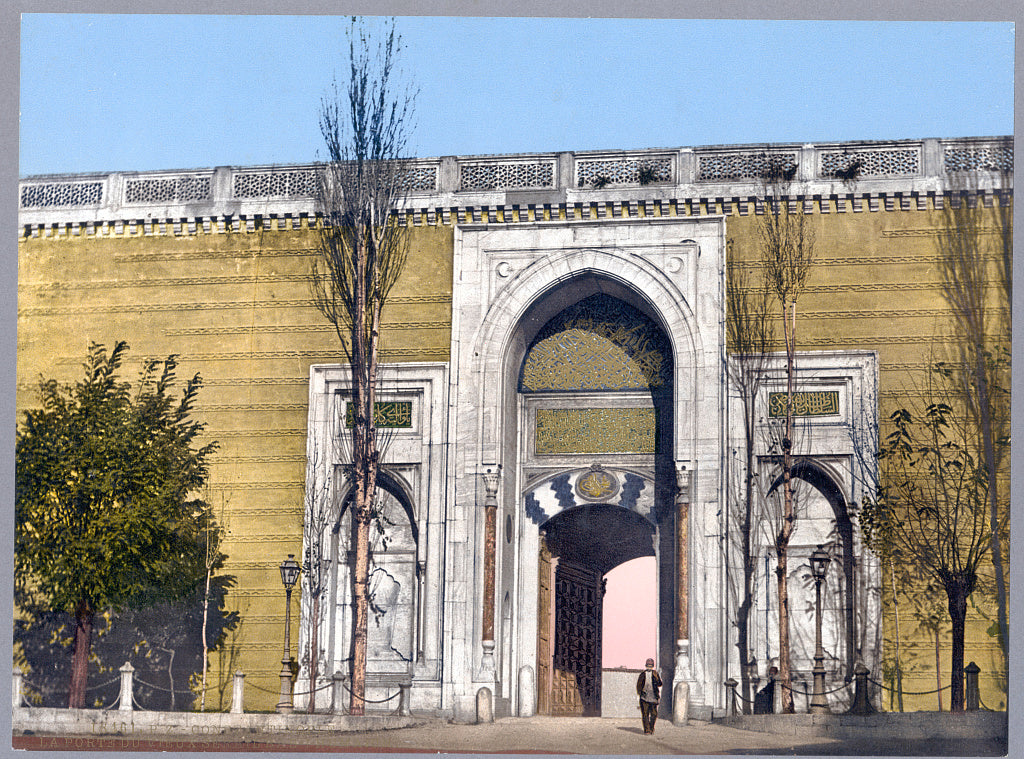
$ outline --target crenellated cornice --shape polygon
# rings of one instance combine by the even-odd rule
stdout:
[[[939,208],[959,201],[964,189],[955,177],[969,171],[972,176],[968,202],[1010,203],[1013,160],[1012,137],[727,146],[629,151],[597,151],[417,159],[410,164],[408,198],[398,213],[408,225],[503,223],[565,219],[639,218],[654,216],[757,215],[764,211],[761,177],[766,158],[796,167],[787,204],[806,213],[852,213]],[[58,236],[184,235],[306,228],[315,222],[316,164],[303,164],[166,171],[34,176],[19,180],[19,225],[21,237]]]

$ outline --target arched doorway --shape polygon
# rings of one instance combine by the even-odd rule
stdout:
[[[542,524],[539,556],[538,675],[541,713],[557,715],[601,716],[603,602],[606,574],[620,564],[642,556],[654,556],[655,525],[641,515],[606,502],[572,507]]]
[[[671,440],[673,356],[667,338],[656,320],[628,301],[629,293],[575,291],[579,300],[566,302],[574,290],[556,293],[563,307],[545,320],[526,345],[518,382],[523,473],[529,484],[521,507],[538,531],[537,574],[537,679],[538,711],[546,714],[596,716],[601,712],[601,636],[604,575],[617,565],[641,556],[654,556],[665,570],[656,574],[662,616],[659,620],[662,668],[671,668],[674,613],[677,598],[674,568],[676,557]],[[551,303],[540,303],[537,310],[551,314]]]
[[[809,573],[809,556],[819,544],[828,549],[832,559],[827,569],[822,604],[822,637],[829,679],[852,680],[857,653],[857,627],[855,617],[855,552],[853,526],[846,500],[835,478],[818,462],[806,458],[795,462],[792,469],[796,523],[789,545],[791,636],[793,671],[808,679],[813,662],[814,638],[814,592]],[[766,497],[781,499],[783,481],[780,473],[771,483]]]
[[[725,382],[721,371],[722,223],[720,218],[648,217],[611,220],[600,225],[553,220],[535,224],[460,226],[455,245],[455,267],[467,285],[453,291],[452,360],[456,403],[450,406],[455,492],[451,511],[455,546],[447,563],[456,578],[468,577],[467,606],[452,605],[472,623],[454,627],[452,656],[445,658],[446,675],[453,684],[451,702],[454,712],[471,718],[485,688],[492,693],[495,715],[536,713],[538,705],[537,669],[540,526],[564,509],[593,502],[636,502],[653,513],[659,619],[657,650],[653,653],[665,681],[690,683],[690,703],[705,708],[718,696],[722,665],[717,654],[725,617],[716,583],[703,577],[704,561],[712,561],[717,544],[706,530],[689,528],[713,519],[718,510]],[[570,309],[597,295],[613,309],[638,314],[655,328],[669,360],[667,383],[522,384],[529,352],[549,337],[556,344],[543,365],[557,372],[574,366],[587,379],[616,375],[593,360],[566,360],[564,350],[575,342],[582,354],[608,340],[618,349],[627,377],[644,378],[650,345],[625,331],[604,333],[565,321],[586,316]],[[619,482],[619,494],[602,496],[588,484],[586,494],[574,492],[580,476],[597,464]],[[512,650],[505,651],[500,607],[507,592],[511,600]],[[596,318],[595,322],[622,326],[623,318]],[[561,324],[550,323],[568,310]]]

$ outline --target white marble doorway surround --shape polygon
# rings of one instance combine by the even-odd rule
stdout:
[[[532,337],[559,311],[595,293],[605,293],[632,306],[657,323],[667,337],[673,359],[669,465],[685,497],[686,549],[680,552],[682,574],[661,571],[659,667],[670,678],[691,683],[691,703],[712,705],[719,699],[724,619],[717,515],[721,507],[720,467],[725,434],[723,357],[724,221],[721,217],[657,218],[458,226],[455,233],[449,439],[453,499],[448,504],[446,556],[444,706],[458,718],[472,716],[480,688],[491,690],[496,713],[529,714],[536,706],[538,524],[525,515],[524,496],[527,490],[521,431],[522,400],[516,389],[519,370]],[[676,482],[668,483],[668,499],[675,498]],[[674,547],[674,535],[658,542]]]

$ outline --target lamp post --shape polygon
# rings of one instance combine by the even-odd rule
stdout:
[[[814,714],[831,713],[824,694],[825,672],[823,662],[824,656],[821,631],[822,622],[821,605],[821,585],[824,580],[830,559],[828,554],[820,544],[810,557],[811,572],[814,578],[816,591],[815,618],[815,648],[813,674],[813,688],[812,697],[809,707],[809,712]]]
[[[300,566],[294,559],[294,554],[289,554],[287,558],[280,566],[281,579],[286,591],[286,606],[284,644],[284,649],[282,661],[280,702],[275,706],[278,713],[287,714],[292,713],[294,708],[292,699],[291,686],[292,673],[290,651],[290,601],[291,593],[299,574]]]

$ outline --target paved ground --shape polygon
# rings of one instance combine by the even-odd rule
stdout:
[[[44,751],[68,750],[109,752],[125,751],[317,753],[352,752],[413,753],[519,753],[570,754],[799,755],[995,756],[1005,754],[1004,744],[994,741],[933,742],[884,740],[868,738],[852,741],[751,732],[702,722],[680,727],[660,720],[654,735],[644,735],[638,719],[566,718],[536,717],[500,720],[488,725],[456,725],[436,721],[410,728],[370,732],[318,733],[293,731],[284,734],[240,733],[214,736],[161,735],[154,733],[131,736],[15,736],[13,748]]]

